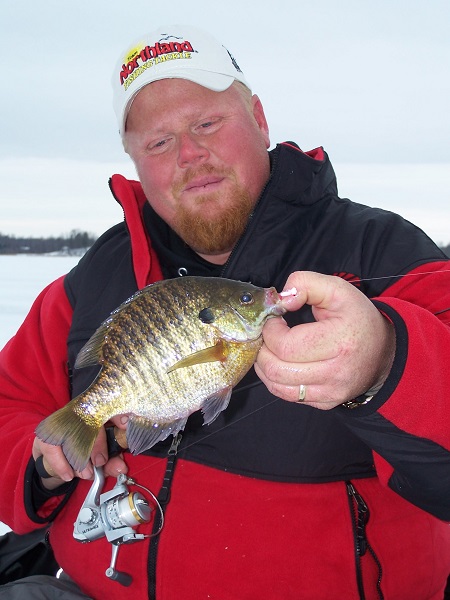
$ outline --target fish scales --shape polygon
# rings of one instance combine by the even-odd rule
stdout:
[[[251,284],[218,278],[184,277],[156,283],[146,287],[113,311],[80,351],[75,367],[80,368],[99,363],[102,367],[95,381],[75,399],[40,423],[36,431],[37,436],[48,443],[61,446],[66,457],[74,469],[81,470],[86,466],[97,434],[102,425],[117,414],[128,414],[127,439],[133,453],[141,452],[183,428],[189,415],[201,408],[205,423],[211,423],[228,404],[232,389],[251,367],[262,344],[262,328],[267,319],[285,312],[275,288],[259,288]]]
[[[153,314],[151,336],[155,341],[152,346],[144,345],[141,337],[136,345],[136,353],[133,360],[124,360],[124,350],[129,348],[128,341],[124,335],[115,336],[119,326],[109,336],[111,353],[105,357],[105,363],[110,362],[104,377],[109,377],[112,368],[120,369],[133,385],[133,400],[130,406],[138,414],[157,421],[174,419],[182,409],[181,417],[187,415],[192,408],[198,408],[197,403],[199,385],[205,387],[205,368],[191,368],[189,374],[172,374],[170,379],[161,376],[159,365],[154,359],[155,350],[159,355],[162,363],[167,369],[181,359],[186,352],[191,353],[213,344],[214,336],[212,332],[205,339],[203,344],[189,338],[196,335],[198,328],[188,323],[185,337],[180,345],[179,333],[174,327],[168,328],[168,324],[183,323],[183,318],[176,309],[182,299],[178,296],[169,295],[163,292],[154,299]],[[120,316],[126,319],[143,328],[147,325],[146,296],[141,296],[133,306],[133,311]],[[212,392],[212,386],[217,385],[217,377],[211,379],[212,366],[208,365],[207,392]],[[163,396],[173,396],[170,412],[165,411],[166,403],[161,400]],[[193,393],[186,397],[186,379],[186,375],[192,382]],[[147,398],[155,392],[154,402],[149,412]],[[156,383],[159,389],[152,389],[152,383]],[[123,383],[123,389],[128,391],[128,387]],[[189,302],[186,311],[191,307]],[[177,404],[177,399],[183,400]],[[220,372],[215,375],[221,376]]]

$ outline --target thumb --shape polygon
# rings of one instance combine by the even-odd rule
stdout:
[[[348,299],[353,296],[363,296],[353,285],[336,276],[326,275],[310,271],[298,271],[292,273],[288,278],[284,287],[286,294],[283,298],[282,303],[285,308],[289,311],[294,311],[298,310],[305,304],[309,305],[319,310],[314,311],[314,316],[319,319],[327,317],[325,312],[331,312],[342,311],[345,307]]]

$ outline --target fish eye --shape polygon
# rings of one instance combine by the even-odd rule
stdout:
[[[241,304],[252,304],[254,301],[253,295],[249,292],[245,292],[241,295],[240,300]]]

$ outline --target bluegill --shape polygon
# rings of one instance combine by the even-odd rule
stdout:
[[[156,282],[139,291],[117,308],[101,325],[77,355],[75,369],[100,364],[102,369],[91,385],[65,406],[42,421],[36,429],[36,436],[47,443],[61,446],[68,461],[75,470],[83,470],[88,463],[94,442],[102,425],[117,414],[129,414],[126,437],[130,451],[137,455],[167,437],[184,429],[188,416],[197,410],[202,409],[204,425],[211,423],[228,405],[232,389],[250,369],[262,344],[262,329],[267,319],[285,312],[275,288],[260,288],[248,283],[214,277],[184,277]]]

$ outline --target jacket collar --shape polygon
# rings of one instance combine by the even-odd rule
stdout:
[[[260,261],[261,252],[265,245],[272,239],[279,248],[287,247],[293,220],[298,219],[294,208],[307,207],[317,202],[325,196],[337,194],[336,178],[333,169],[326,153],[321,147],[305,153],[294,142],[286,142],[276,146],[270,153],[272,166],[269,180],[259,200],[246,231],[234,249],[230,258],[222,271],[223,276],[246,281],[250,280],[257,285],[274,285],[274,270],[268,264],[273,265],[273,261]],[[144,220],[143,209],[147,201],[140,183],[116,174],[111,177],[110,182],[111,191],[124,210],[125,221],[130,235],[134,270],[139,289],[150,283],[163,278],[158,258],[150,240]],[[303,226],[300,218],[295,225],[300,233]]]
[[[328,193],[337,194],[336,176],[328,157],[322,146],[304,153],[294,142],[285,142],[280,144],[272,151],[273,165],[271,176],[269,183],[271,193],[276,195],[285,202],[292,205],[306,205],[314,203]]]
[[[143,215],[143,207],[147,201],[141,186],[140,182],[126,179],[124,176],[117,174],[111,177],[109,181],[109,185],[113,195],[124,211],[125,223],[128,229],[130,239],[134,272],[138,288],[141,289],[150,283],[163,279],[163,277],[158,258],[152,246],[144,224]]]

